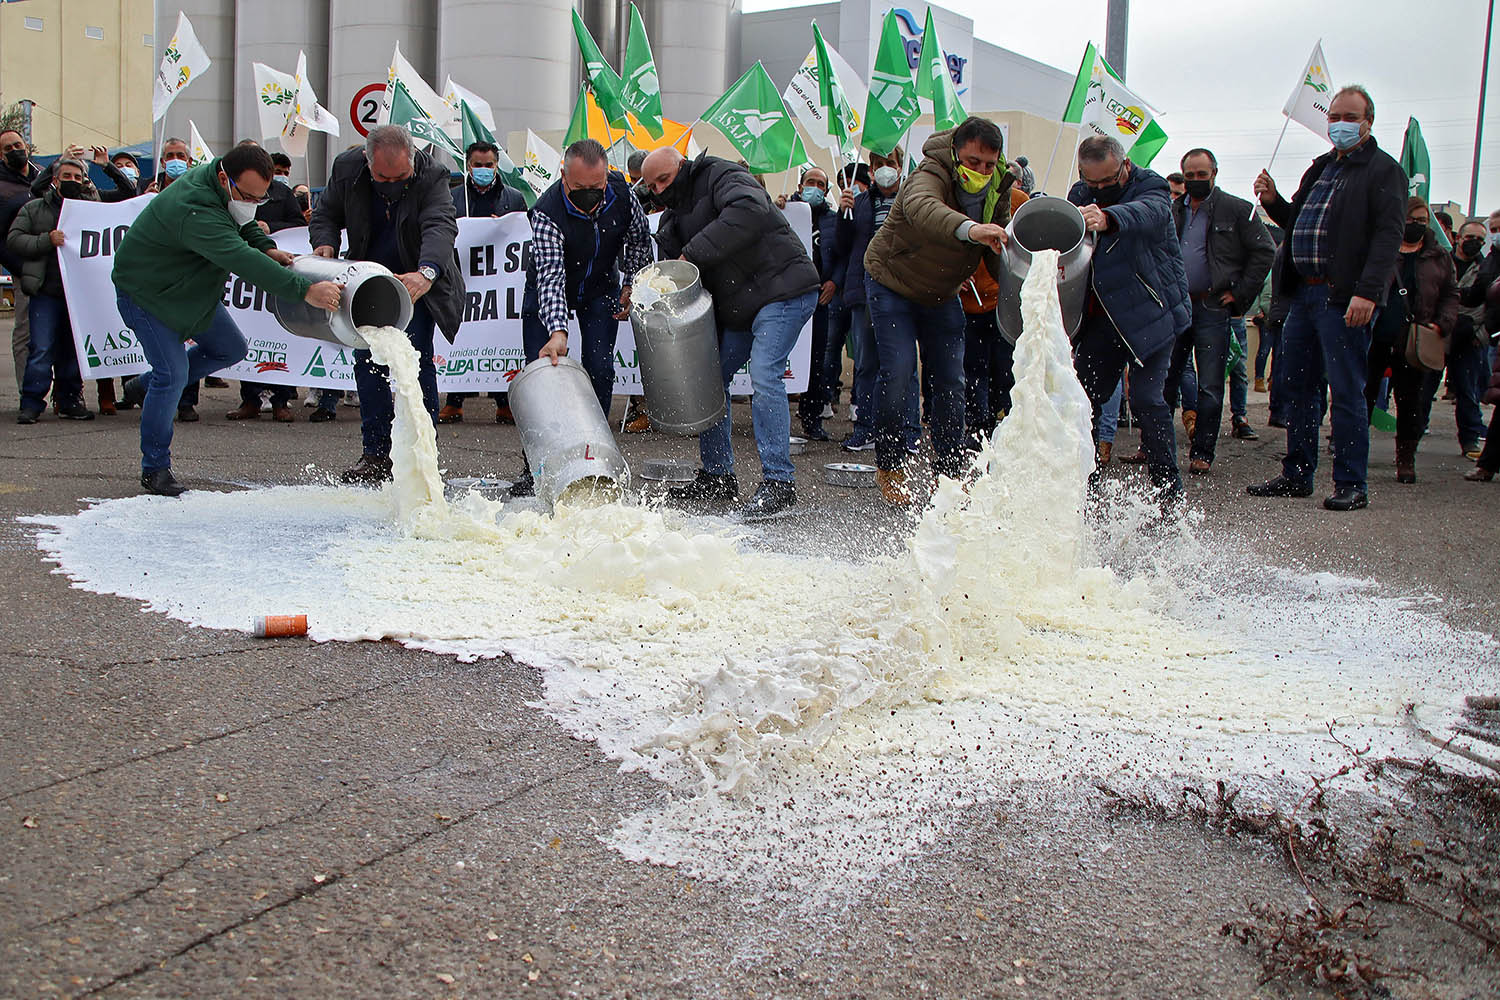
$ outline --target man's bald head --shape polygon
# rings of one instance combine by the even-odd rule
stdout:
[[[641,166],[642,180],[653,194],[659,195],[669,187],[677,177],[685,157],[674,147],[668,146],[652,151]]]

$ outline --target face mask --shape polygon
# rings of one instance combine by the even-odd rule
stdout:
[[[678,212],[685,210],[691,202],[691,182],[686,163],[685,162],[670,185],[656,196],[661,203],[668,208]]]
[[[876,185],[883,189],[888,189],[895,186],[899,179],[899,172],[895,167],[887,165],[877,168],[872,175]]]
[[[1484,240],[1478,237],[1465,237],[1460,243],[1460,248],[1464,255],[1470,258],[1477,257],[1481,252],[1484,244]]]
[[[991,183],[992,175],[979,173],[960,163],[957,168],[958,177],[960,184],[965,191],[971,194],[977,194],[982,191]]]
[[[291,181],[289,175],[278,175],[273,176],[273,181],[288,187],[291,187]]]
[[[185,174],[188,169],[188,163],[183,160],[174,159],[165,161],[163,168],[166,175],[170,178],[178,178]]]
[[[67,180],[58,182],[58,189],[59,193],[63,199],[76,199],[81,197],[83,192],[83,184],[78,181]]]
[[[1116,204],[1123,192],[1123,185],[1117,181],[1108,185],[1090,188],[1096,204],[1107,207]]]
[[[480,188],[486,188],[490,186],[494,183],[496,176],[496,170],[492,167],[474,167],[471,172],[471,176],[475,185]]]
[[[123,175],[133,184],[139,180],[139,170],[132,166],[127,165],[118,168]]]
[[[1185,181],[1185,192],[1187,196],[1196,200],[1202,200],[1210,194],[1213,188],[1212,180],[1203,179],[1190,179]]]
[[[1419,222],[1412,222],[1408,221],[1404,227],[1403,236],[1404,241],[1408,244],[1416,244],[1421,243],[1428,228],[1427,224]]]
[[[231,199],[228,203],[229,212],[237,225],[241,227],[255,220],[257,206],[253,203],[235,200]]]
[[[15,173],[23,173],[29,161],[28,153],[25,149],[17,148],[5,152],[5,162]]]
[[[578,210],[587,215],[592,215],[602,202],[605,194],[604,190],[596,188],[578,188],[568,193],[568,198]]]
[[[376,193],[389,203],[399,200],[403,195],[407,185],[407,180],[388,182],[372,181],[372,187]]]
[[[814,208],[821,206],[825,201],[825,195],[822,190],[812,186],[802,188],[801,195],[802,200]]]
[[[1350,150],[1359,143],[1361,138],[1359,122],[1351,122],[1339,121],[1328,123],[1328,136],[1335,147],[1342,151]]]

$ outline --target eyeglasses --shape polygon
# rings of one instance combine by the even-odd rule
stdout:
[[[270,199],[269,192],[265,195],[258,197],[249,196],[241,189],[237,185],[232,178],[228,178],[231,188],[242,196],[240,200],[252,203],[258,205],[264,205],[268,203]]]

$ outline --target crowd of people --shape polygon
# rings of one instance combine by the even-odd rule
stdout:
[[[1256,439],[1247,411],[1249,390],[1268,393],[1271,426],[1286,430],[1281,474],[1248,488],[1257,497],[1309,497],[1314,492],[1324,416],[1330,419],[1331,489],[1322,504],[1334,512],[1367,506],[1371,419],[1394,410],[1397,481],[1414,483],[1418,445],[1446,373],[1461,452],[1476,463],[1467,478],[1490,481],[1500,471],[1500,438],[1481,405],[1500,402],[1500,212],[1454,226],[1409,192],[1407,176],[1370,134],[1376,107],[1363,87],[1343,87],[1327,113],[1331,150],[1315,159],[1288,200],[1268,172],[1256,179],[1255,206],[1217,186],[1218,161],[1206,148],[1191,149],[1166,177],[1132,162],[1112,137],[1087,137],[1077,149],[1078,179],[1065,194],[1095,242],[1086,306],[1074,334],[1075,369],[1093,406],[1099,468],[1116,461],[1144,465],[1165,505],[1183,497],[1175,427],[1180,419],[1190,475],[1212,475],[1228,396],[1228,434]],[[780,516],[796,508],[791,409],[782,375],[800,332],[811,321],[813,358],[806,392],[796,402],[803,436],[831,440],[825,423],[840,403],[845,350],[853,360],[847,393],[852,431],[839,443],[849,453],[874,452],[877,485],[886,503],[906,506],[923,492],[921,453],[925,426],[934,476],[961,476],[969,453],[1010,409],[1012,342],[996,320],[1008,221],[1028,199],[1043,195],[1025,157],[1009,157],[999,127],[975,116],[924,141],[919,165],[908,175],[905,150],[871,155],[831,176],[822,167],[803,171],[793,199],[807,204],[813,217],[810,254],[782,210],[743,163],[703,154],[692,160],[670,147],[633,155],[624,173],[589,139],[568,145],[558,180],[536,199],[522,313],[527,362],[575,355],[588,373],[605,413],[611,409],[617,325],[629,315],[632,277],[658,257],[693,263],[713,298],[725,389],[747,363],[761,481],[740,511],[748,521]],[[182,140],[167,140],[153,179],[142,178],[134,157],[73,147],[43,171],[32,164],[22,137],[0,132],[0,222],[7,233],[0,262],[16,280],[15,346],[21,423],[34,423],[51,407],[63,419],[90,420],[55,253],[67,237],[56,226],[64,199],[121,200],[156,193],[117,250],[113,269],[121,317],[133,329],[152,368],[116,392],[99,383],[99,411],[141,405],[142,488],[177,495],[170,454],[174,420],[194,420],[198,382],[245,356],[246,343],[221,301],[232,272],[277,295],[337,308],[341,288],[332,282],[308,282],[269,234],[306,225],[315,254],[381,263],[399,278],[415,303],[408,334],[420,358],[422,401],[435,423],[463,420],[464,394],[451,394],[440,408],[434,359],[434,332],[453,338],[463,317],[464,279],[454,248],[459,216],[498,216],[529,209],[499,176],[500,150],[485,141],[469,146],[462,178],[416,147],[403,127],[375,127],[364,144],[340,154],[316,199],[305,185],[291,185],[291,161],[248,140],[218,159],[192,166]],[[390,478],[392,410],[386,371],[355,351],[362,455],[342,477],[349,483],[378,484]],[[725,512],[742,503],[728,416],[701,434],[697,478],[669,492],[669,502],[694,511]],[[294,388],[244,382],[232,419],[293,420]],[[1140,429],[1140,450],[1114,455],[1116,428],[1126,417]],[[341,393],[315,393],[314,422],[334,419]],[[625,421],[629,430],[646,430],[650,417],[633,402]],[[115,185],[98,191],[89,180],[90,161]],[[510,418],[504,394],[493,393],[497,421]],[[524,496],[532,488],[524,469],[512,492]],[[1259,331],[1252,359],[1247,322]],[[654,241],[647,214],[660,213]]]

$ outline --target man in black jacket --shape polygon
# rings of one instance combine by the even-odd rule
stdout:
[[[30,187],[40,172],[29,160],[29,148],[21,133],[13,129],[0,130],[0,233],[7,233],[21,208],[35,196]],[[0,247],[0,265],[12,276],[14,301],[13,354],[18,392],[24,380],[24,372],[29,355],[29,309],[27,297],[21,287],[22,263]]]
[[[337,257],[341,230],[348,229],[348,259],[374,261],[390,269],[406,287],[415,305],[407,333],[420,358],[420,380],[424,403],[435,422],[439,406],[433,354],[434,326],[451,342],[456,336],[463,316],[464,282],[455,247],[458,230],[448,182],[448,170],[413,148],[410,134],[399,126],[385,125],[371,129],[363,150],[352,150],[338,156],[310,221],[310,241],[319,257]],[[386,368],[374,365],[368,351],[355,351],[355,374],[361,409],[363,453],[358,463],[342,475],[344,483],[379,483],[391,478],[391,428],[394,412]]]
[[[643,165],[643,181],[666,208],[657,233],[662,257],[683,259],[698,267],[703,285],[713,297],[720,338],[721,373],[726,392],[734,374],[748,361],[753,386],[752,419],[765,478],[742,514],[749,521],[785,515],[796,504],[795,477],[789,449],[790,415],[783,377],[791,350],[817,305],[821,281],[807,250],[759,182],[743,166],[704,153],[691,162],[670,146],[651,152]],[[699,436],[702,465],[695,482],[669,492],[669,502],[700,509],[725,507],[739,496],[730,438],[731,418],[727,411],[722,422]]]
[[[1189,472],[1206,475],[1214,459],[1222,416],[1232,317],[1241,316],[1259,294],[1276,250],[1266,228],[1248,202],[1216,187],[1217,162],[1212,151],[1201,148],[1190,150],[1181,160],[1185,192],[1172,206],[1192,303],[1193,323],[1176,341],[1166,387],[1166,399],[1175,400],[1182,375],[1190,357],[1196,361],[1198,391],[1197,420],[1190,439]]]
[[[1368,413],[1364,394],[1373,315],[1384,299],[1395,267],[1405,223],[1408,180],[1398,163],[1379,148],[1371,133],[1374,117],[1373,100],[1361,86],[1343,87],[1328,105],[1329,137],[1335,148],[1314,160],[1289,204],[1264,169],[1254,183],[1255,192],[1273,220],[1287,232],[1286,248],[1273,283],[1275,292],[1291,299],[1277,361],[1283,367],[1288,441],[1281,476],[1247,488],[1251,495],[1266,497],[1305,497],[1312,494],[1318,459],[1322,385],[1328,384],[1334,456],[1334,491],[1323,503],[1331,511],[1350,511],[1367,507]]]

